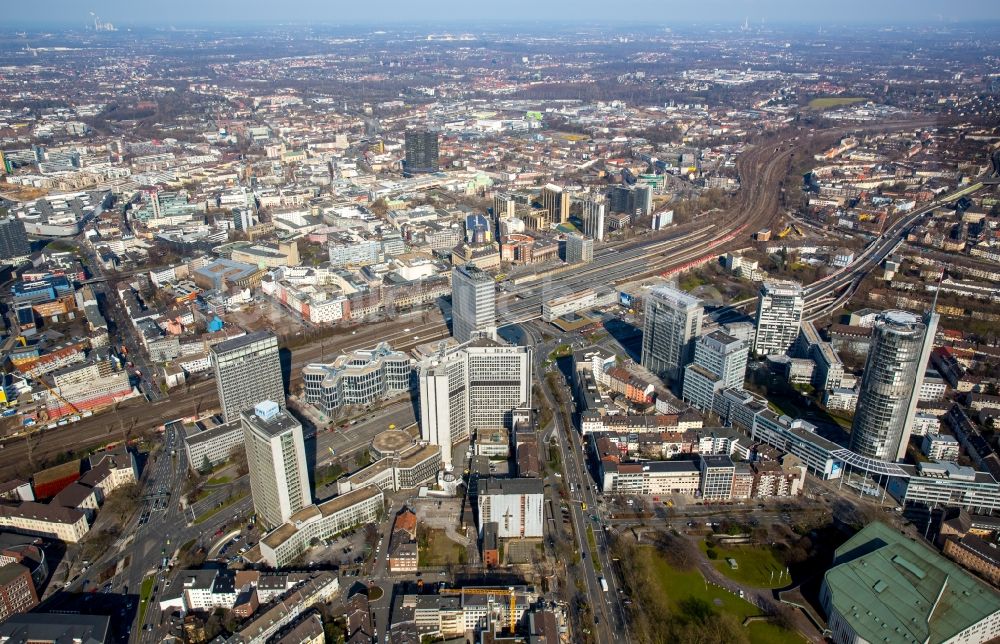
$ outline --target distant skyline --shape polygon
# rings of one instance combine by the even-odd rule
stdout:
[[[740,23],[747,17],[753,26],[763,20],[774,24],[809,23],[945,24],[955,22],[978,22],[1000,20],[1000,3],[995,0],[961,0],[944,4],[933,0],[842,0],[827,3],[805,2],[798,0],[704,0],[700,2],[668,2],[664,0],[637,0],[624,4],[613,4],[600,0],[509,0],[505,2],[478,3],[467,0],[377,0],[366,3],[351,3],[326,0],[284,0],[280,2],[253,0],[174,0],[168,3],[127,0],[44,0],[40,2],[8,2],[4,8],[4,22],[8,25],[69,26],[89,24],[91,11],[103,20],[123,26],[219,25],[257,23],[304,23],[389,25],[497,21],[512,23],[543,21],[611,23],[641,23],[653,26],[695,22]]]

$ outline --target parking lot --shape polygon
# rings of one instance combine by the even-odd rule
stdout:
[[[208,553],[208,558],[217,560],[223,562],[232,563],[238,561],[240,556],[256,544],[260,536],[256,526],[248,527],[254,524],[242,525],[239,533],[226,541],[219,547],[217,551],[214,549]],[[216,540],[224,535],[223,534],[220,529],[214,536]]]
[[[305,556],[307,565],[312,564],[335,565],[341,568],[349,568],[363,562],[365,557],[365,531],[362,526],[351,532],[340,536],[308,551]]]

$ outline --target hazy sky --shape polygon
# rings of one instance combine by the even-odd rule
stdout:
[[[207,24],[255,22],[394,23],[406,22],[502,20],[506,22],[529,22],[543,20],[602,22],[636,22],[667,25],[693,21],[740,22],[748,16],[752,23],[764,19],[771,23],[802,22],[898,22],[939,24],[956,20],[979,21],[1000,19],[1000,3],[996,0],[955,0],[943,3],[938,0],[741,0],[636,0],[621,2],[600,0],[343,0],[5,0],[0,24],[85,24],[92,10],[105,20],[120,24]]]

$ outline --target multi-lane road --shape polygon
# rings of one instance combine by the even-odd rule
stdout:
[[[868,273],[877,267],[903,243],[911,227],[924,216],[935,209],[952,202],[960,195],[970,194],[970,188],[963,188],[927,204],[903,216],[893,223],[863,250],[848,267],[809,285],[805,289],[806,306],[804,318],[811,320],[819,319],[832,313],[841,308],[853,295],[861,282]]]
[[[558,535],[553,533],[564,514],[564,508],[572,525],[575,541],[573,545],[580,558],[579,576],[577,580],[585,590],[593,621],[591,634],[597,643],[609,643],[628,633],[628,623],[621,601],[621,592],[606,545],[597,496],[586,466],[587,462],[579,436],[572,426],[565,424],[563,413],[554,413],[552,426],[544,430],[540,443],[545,451],[550,440],[555,440],[559,450],[562,469],[559,473],[550,472],[547,477],[546,524],[550,539]],[[561,399],[572,400],[571,395],[562,378],[547,379],[545,363],[551,350],[558,345],[574,339],[573,334],[563,334],[546,341],[542,340],[542,331],[534,322],[518,325],[520,341],[534,347],[533,368],[537,380],[541,381],[542,400],[533,401],[536,406],[546,406],[554,410],[561,408],[552,386],[566,388]],[[564,500],[556,493],[563,485],[568,492]],[[573,580],[567,579],[560,582],[572,589]],[[591,547],[589,533],[594,535],[596,548]],[[601,584],[602,577],[609,586],[605,592]],[[585,628],[578,621],[574,621],[574,628]],[[595,563],[595,558],[600,564],[600,571]]]

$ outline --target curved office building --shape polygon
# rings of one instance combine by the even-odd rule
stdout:
[[[905,311],[894,310],[881,313],[877,318],[874,326],[871,345],[862,378],[851,438],[851,449],[866,457],[888,461],[898,460],[905,454],[920,389],[933,341],[936,324],[936,315],[923,318]]]

